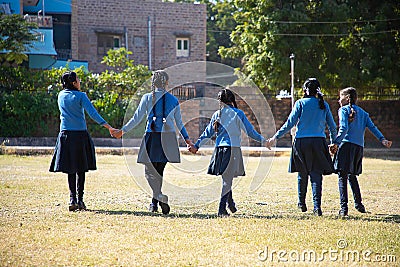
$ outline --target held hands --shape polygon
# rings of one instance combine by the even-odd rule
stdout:
[[[114,129],[114,130],[111,134],[111,136],[116,138],[119,139],[121,138],[124,133],[121,129]]]
[[[337,154],[336,153],[338,149],[338,145],[334,144],[330,144],[332,145],[329,145],[329,151],[331,155]]]
[[[188,151],[194,154],[196,154],[196,153],[198,150],[190,139],[186,139],[185,141],[187,145]]]
[[[264,145],[266,145],[264,146],[270,150],[271,150],[271,147],[276,145],[276,138],[272,137],[273,138],[270,138],[266,141]]]
[[[392,144],[392,141],[391,141],[384,139],[385,140],[381,140],[383,141],[381,142],[383,146],[388,147],[386,148],[390,148]]]

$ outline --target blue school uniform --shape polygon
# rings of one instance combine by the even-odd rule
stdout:
[[[208,170],[208,174],[221,175],[225,173],[233,177],[246,175],[245,174],[242,155],[240,147],[241,145],[241,132],[242,130],[251,138],[261,143],[265,143],[265,138],[257,132],[247,118],[243,111],[230,105],[228,105],[223,108],[215,112],[211,118],[210,122],[207,126],[202,134],[194,145],[198,148],[208,139],[212,137],[215,133],[214,126],[214,121],[219,121],[220,125],[216,134],[215,148]]]
[[[91,118],[101,125],[105,124],[106,122],[98,113],[88,98],[86,93],[77,90],[63,89],[58,96],[58,104],[60,112],[60,132],[58,136],[53,157],[52,160],[49,171],[54,172],[62,172],[72,174],[82,172],[86,172],[89,170],[96,170],[96,162],[94,144],[87,130],[85,115],[85,110]]]
[[[180,163],[180,158],[179,147],[177,142],[175,130],[175,124],[185,140],[190,138],[182,122],[181,113],[178,99],[164,89],[155,89],[155,105],[153,109],[153,98],[152,93],[148,93],[143,96],[132,118],[122,128],[123,132],[128,132],[140,123],[146,115],[147,121],[145,133],[141,145],[138,156],[137,163],[162,162],[164,163],[169,162]],[[154,122],[154,130],[151,129],[152,122]]]
[[[335,171],[339,176],[339,187],[341,208],[347,212],[348,195],[347,194],[347,180],[348,180],[353,192],[355,207],[358,209],[363,209],[361,193],[358,181],[356,176],[362,173],[362,165],[365,129],[368,128],[380,142],[386,138],[383,135],[374,124],[370,118],[368,113],[358,106],[356,105],[352,105],[355,112],[354,120],[349,123],[349,116],[351,113],[350,105],[345,105],[338,110],[339,120],[339,129],[337,138],[334,141],[339,147],[337,152],[334,157],[334,165]]]
[[[322,188],[322,175],[332,174],[333,170],[333,165],[325,138],[326,138],[325,130],[327,125],[328,126],[331,143],[336,136],[336,126],[328,104],[324,101],[325,109],[320,109],[319,104],[319,100],[314,96],[308,96],[296,101],[296,102],[287,120],[274,136],[275,138],[279,139],[292,128],[296,125],[296,130],[295,139],[292,148],[291,157],[289,165],[289,172],[298,172],[298,188],[299,206],[305,206],[305,201],[309,176],[312,184],[314,211],[320,212]]]

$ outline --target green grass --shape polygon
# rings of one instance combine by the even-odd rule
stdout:
[[[169,216],[149,214],[147,208],[150,197],[136,185],[128,170],[123,156],[98,155],[98,170],[87,174],[85,201],[90,210],[85,212],[67,212],[68,190],[66,175],[47,172],[51,156],[19,156],[1,155],[0,160],[0,266],[7,266],[187,266],[228,266],[307,265],[304,261],[297,263],[291,259],[304,251],[315,251],[320,258],[324,250],[330,251],[323,260],[311,263],[323,266],[361,265],[378,266],[378,262],[371,262],[376,256],[395,255],[396,262],[379,263],[380,266],[398,266],[400,262],[400,199],[399,161],[365,158],[363,166],[364,170],[359,179],[365,205],[369,213],[361,214],[356,211],[351,199],[348,219],[337,218],[338,202],[337,175],[324,176],[323,205],[324,217],[313,217],[310,212],[302,213],[296,209],[297,195],[296,175],[287,173],[288,157],[276,157],[267,178],[255,193],[248,193],[248,187],[257,158],[251,158],[247,170],[247,176],[241,179],[233,191],[239,212],[228,218],[215,217],[218,203],[214,202],[200,206],[186,207],[173,206]],[[166,170],[166,179],[177,183],[194,179],[212,179],[205,174],[190,174],[178,180],[178,170],[169,164]],[[361,256],[360,261],[346,260],[346,253],[369,251],[371,255]],[[343,249],[338,249],[337,242],[343,238],[348,245]],[[306,203],[312,208],[310,187]],[[264,261],[260,260],[265,254],[267,248],[269,257]],[[280,262],[277,254],[280,249],[281,259],[288,262]],[[196,157],[184,155],[196,163]],[[345,255],[342,261],[339,255]]]

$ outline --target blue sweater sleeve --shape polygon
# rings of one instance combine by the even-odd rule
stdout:
[[[144,95],[141,99],[141,100],[132,118],[121,128],[123,132],[128,132],[138,125],[142,121],[145,116],[147,112],[147,107],[148,99],[146,95]]]
[[[294,106],[287,120],[282,127],[278,130],[274,136],[274,137],[278,139],[291,130],[297,123],[299,119],[301,112],[301,105],[300,101],[297,101]]]
[[[381,132],[379,130],[374,124],[368,115],[367,120],[367,121],[366,125],[370,131],[374,134],[375,137],[381,141],[385,139],[385,138]]]
[[[241,121],[240,126],[243,131],[250,137],[255,140],[261,143],[263,143],[266,141],[264,137],[257,132],[246,116],[243,111],[239,110],[238,115]]]
[[[330,135],[330,142],[333,143],[335,139],[337,134],[336,125],[334,121],[334,119],[331,111],[329,106],[325,101],[326,113],[326,119],[328,127],[328,128]]]
[[[215,133],[213,125],[215,120],[215,114],[214,114],[211,119],[209,124],[207,126],[204,131],[198,139],[196,143],[195,142],[195,147],[198,148],[203,144],[203,140],[207,138],[211,138],[214,134]]]
[[[106,122],[99,114],[85,93],[82,92],[81,96],[82,106],[86,111],[91,118],[99,124],[102,125],[106,124]]]
[[[185,140],[189,139],[189,136],[186,129],[183,124],[181,114],[179,103],[178,104],[175,109],[174,116],[175,121],[176,125],[182,136]]]
[[[349,118],[349,114],[346,108],[341,107],[343,108],[340,108],[338,112],[339,122],[339,128],[337,136],[333,143],[337,145],[339,145],[342,141],[346,135],[348,131],[349,127],[348,118]]]

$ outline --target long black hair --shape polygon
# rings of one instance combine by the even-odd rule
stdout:
[[[349,122],[351,122],[354,120],[356,113],[353,107],[357,100],[357,93],[355,88],[351,87],[349,87],[342,89],[340,92],[341,95],[348,96],[349,98],[349,104],[351,112],[349,115]]]
[[[218,94],[217,98],[220,104],[220,107],[218,116],[213,125],[215,133],[216,132],[218,132],[218,127],[220,126],[220,122],[221,112],[222,108],[226,105],[231,104],[236,108],[237,108],[237,105],[234,93],[231,90],[227,89],[222,89]]]
[[[317,96],[319,100],[319,105],[320,109],[324,110],[325,108],[325,103],[323,97],[323,95],[321,91],[321,87],[319,81],[315,78],[308,78],[304,83],[303,85],[304,97],[317,95]]]
[[[150,126],[151,130],[154,131],[155,129],[155,122],[156,118],[155,109],[156,101],[155,90],[156,88],[161,89],[166,89],[166,85],[169,79],[168,73],[162,70],[158,70],[153,73],[153,74],[151,82],[152,96],[152,105],[153,119]],[[163,107],[162,105],[163,115],[162,113],[163,119],[163,123],[167,122],[166,121],[165,110],[165,104],[166,100],[165,91],[162,96],[162,101]]]
[[[66,72],[62,75],[61,80],[62,85],[64,89],[77,90],[77,89],[73,84],[77,79],[77,75],[76,73],[72,71],[73,72]]]

